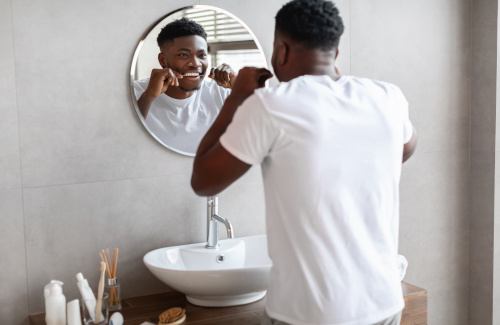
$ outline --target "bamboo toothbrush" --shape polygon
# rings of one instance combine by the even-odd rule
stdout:
[[[96,313],[95,311],[96,317],[96,321],[97,323],[102,321],[102,307],[104,290],[104,286],[106,267],[106,263],[101,261],[100,266],[100,277],[98,287],[98,294],[96,305]]]

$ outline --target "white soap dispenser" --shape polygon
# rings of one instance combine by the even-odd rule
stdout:
[[[63,293],[63,282],[55,280],[51,280],[44,288],[45,308],[45,319],[47,325],[66,325],[66,299]]]

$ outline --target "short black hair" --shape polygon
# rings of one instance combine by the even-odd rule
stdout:
[[[207,41],[207,35],[204,29],[201,25],[194,21],[186,18],[181,18],[169,23],[164,27],[163,27],[158,36],[157,39],[158,46],[161,47],[165,42],[170,41],[178,37],[187,36],[197,35],[202,37]]]
[[[316,48],[324,50],[331,50],[338,47],[340,38],[344,31],[344,26],[342,18],[340,17],[338,8],[330,1],[326,0],[293,0],[284,5],[278,12],[275,18],[276,22],[276,30],[309,48]]]

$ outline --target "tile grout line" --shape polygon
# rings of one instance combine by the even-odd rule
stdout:
[[[81,185],[92,184],[105,183],[120,182],[125,181],[146,180],[155,178],[170,177],[175,175],[179,175],[182,173],[173,173],[171,174],[159,174],[148,176],[125,177],[121,177],[105,179],[100,179],[85,181],[78,181],[62,183],[56,183],[36,185],[23,185],[22,188],[25,189],[39,189],[44,188],[59,187]],[[427,150],[420,152],[423,154],[431,154],[446,153],[450,154],[457,153],[461,152],[465,150],[467,151],[470,149],[466,148],[461,148],[457,150],[443,150],[439,149]]]
[[[26,309],[25,320],[27,319],[30,310],[29,301],[29,277],[28,258],[27,235],[25,208],[24,188],[23,169],[21,149],[21,138],[20,121],[19,98],[17,80],[16,52],[15,45],[14,7],[13,1],[11,0],[10,3],[10,13],[11,35],[11,40],[13,60],[14,78],[15,104],[17,115],[17,135],[19,160],[20,176],[21,202],[22,206],[21,213],[22,211],[24,251],[25,269],[25,274],[26,296],[25,294]]]
[[[120,178],[106,179],[90,181],[75,182],[63,183],[50,184],[42,185],[23,186],[23,188],[30,189],[39,189],[44,188],[59,187],[79,185],[94,184],[105,183],[120,182],[124,181],[145,180],[164,177],[169,177],[176,174],[166,174],[162,175],[156,175],[148,176],[132,177]]]

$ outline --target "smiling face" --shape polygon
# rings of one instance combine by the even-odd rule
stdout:
[[[161,51],[159,55],[159,61],[163,68],[167,67],[184,76],[179,81],[179,88],[184,91],[189,92],[199,89],[208,67],[208,55],[207,42],[203,37],[196,35],[178,37],[167,42],[161,47]]]

